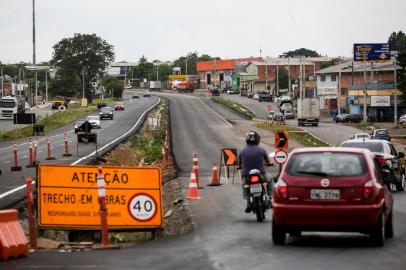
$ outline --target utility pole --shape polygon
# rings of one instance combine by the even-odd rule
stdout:
[[[48,104],[48,80],[47,78],[48,74],[48,70],[45,70],[45,91],[46,89],[45,100],[46,104]]]
[[[279,96],[279,61],[277,61],[276,72],[276,86],[277,96]]]
[[[86,98],[85,97],[85,89],[84,74],[84,66],[82,66],[82,99]]]
[[[371,66],[370,79],[370,83],[373,84],[374,80],[373,64],[373,62],[371,62]]]
[[[2,88],[2,92],[1,93],[3,98],[4,94],[4,79],[3,68],[1,68],[1,74],[2,84],[1,82]]]
[[[290,63],[290,55],[288,58],[288,93],[290,97],[291,95],[291,78]]]
[[[35,0],[32,1],[33,7],[33,18],[32,16],[33,22],[33,64],[35,67],[36,63],[36,48],[35,31]]]
[[[364,79],[363,77],[364,83],[364,101],[363,120],[365,124],[367,121],[367,95],[366,78],[366,53],[364,50],[364,62],[363,60],[364,66]]]
[[[392,53],[393,54],[393,58],[394,74],[394,127],[397,127],[397,92],[397,78],[396,61],[398,53],[397,51]]]
[[[299,74],[299,97],[302,101],[303,96],[302,93],[302,74],[303,76],[302,71],[302,55],[300,58]]]
[[[265,62],[266,62],[265,65],[265,88],[267,92],[268,89],[268,59],[269,59],[267,55]]]
[[[124,88],[126,88],[127,84],[127,74],[126,63],[124,67],[124,74],[125,72],[124,76],[125,74],[124,78],[125,76],[124,81]]]
[[[338,81],[338,85],[337,83],[338,88],[337,103],[337,108],[338,106],[337,114],[340,114],[341,112],[341,70],[339,70]]]
[[[37,69],[36,68],[35,75],[35,106],[38,106],[38,75],[37,77],[38,73]]]
[[[187,78],[188,72],[188,67],[187,58],[185,58],[185,74]]]

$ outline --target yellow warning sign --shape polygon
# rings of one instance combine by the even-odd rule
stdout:
[[[39,166],[38,175],[38,199],[39,227],[45,228],[88,229],[100,229],[100,219],[98,197],[97,176],[98,166],[77,166],[44,164]],[[103,167],[102,172],[105,180],[106,192],[107,222],[110,229],[119,229],[162,228],[163,221],[162,212],[162,185],[160,168],[150,167]]]

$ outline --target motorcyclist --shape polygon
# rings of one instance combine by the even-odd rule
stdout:
[[[247,206],[245,210],[246,213],[250,213],[252,209],[249,196],[249,188],[245,188],[246,185],[248,185],[249,174],[250,170],[255,169],[259,170],[262,178],[268,183],[268,196],[270,193],[270,179],[266,175],[264,164],[268,166],[270,165],[270,161],[265,149],[259,146],[260,140],[260,135],[255,131],[249,131],[246,136],[246,141],[247,145],[242,149],[238,156],[238,167],[241,168],[242,167],[243,192],[243,196],[247,201]]]

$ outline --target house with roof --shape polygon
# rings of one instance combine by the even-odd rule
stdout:
[[[262,58],[258,57],[253,57],[249,58],[229,59],[222,60],[202,61],[196,63],[196,69],[198,74],[199,88],[206,88],[210,85],[214,85],[222,89],[232,86],[232,74],[234,69],[236,65],[240,65],[252,61],[262,61]]]

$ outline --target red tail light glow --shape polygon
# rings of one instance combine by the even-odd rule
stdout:
[[[384,157],[380,156],[379,156],[375,159],[377,160],[379,164],[385,164],[386,160]]]
[[[371,196],[374,190],[373,189],[373,181],[371,180],[366,183],[365,183],[364,187],[363,198],[365,199],[369,199]]]
[[[288,196],[288,189],[287,184],[284,180],[280,179],[279,180],[276,185],[277,186],[277,190],[279,194],[281,197],[286,199]]]
[[[250,177],[250,183],[255,184],[253,183],[258,183],[260,179],[258,175],[254,175]]]

